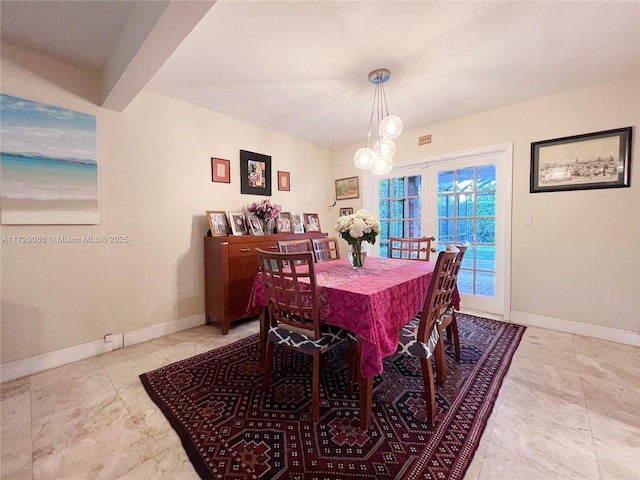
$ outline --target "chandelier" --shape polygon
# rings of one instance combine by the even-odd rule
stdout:
[[[393,166],[393,157],[396,147],[392,139],[398,137],[402,131],[403,125],[402,121],[397,115],[389,115],[386,100],[384,85],[390,78],[390,70],[381,67],[368,74],[369,81],[375,85],[375,89],[366,146],[358,150],[354,156],[354,164],[361,169],[370,169],[374,175],[385,175],[390,172]],[[377,129],[374,139],[378,138],[372,148],[370,146],[374,116]]]

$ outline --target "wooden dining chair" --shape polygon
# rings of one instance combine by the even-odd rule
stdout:
[[[321,262],[330,261],[340,259],[340,253],[336,237],[325,237],[327,238],[312,239],[313,249],[315,256],[316,262],[320,263]]]
[[[451,314],[441,319],[437,322],[439,335],[439,339],[436,348],[436,380],[438,385],[442,386],[446,379],[446,358],[444,342],[444,332],[447,331],[447,339],[454,343],[455,359],[459,364],[460,360],[460,349],[459,332],[456,317],[456,312],[452,302],[450,306]],[[469,245],[455,245],[459,252],[454,263],[454,273],[456,277],[456,287],[457,285],[457,280],[464,256]],[[451,248],[451,245],[446,248]]]
[[[435,385],[431,360],[439,340],[438,320],[451,314],[452,310],[451,303],[456,282],[455,265],[458,250],[454,247],[451,251],[440,251],[431,279],[421,313],[401,329],[397,353],[420,358],[427,411],[427,420],[430,425],[434,425],[436,414]]]
[[[313,256],[312,252],[287,253],[271,252],[256,248],[266,294],[269,320],[265,356],[263,388],[268,391],[273,363],[273,353],[275,345],[286,347],[313,356],[312,395],[312,418],[315,423],[319,417],[319,400],[320,366],[321,355],[342,341],[349,338],[348,332],[344,329],[321,323]]]
[[[389,258],[394,258],[429,261],[431,249],[431,242],[435,241],[435,237],[403,238],[405,237],[390,237],[389,242]]]
[[[278,246],[280,252],[287,253],[309,252],[313,252],[313,248],[310,239],[306,239],[302,240],[280,240],[277,242]]]

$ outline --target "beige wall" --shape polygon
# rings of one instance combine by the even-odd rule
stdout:
[[[279,192],[274,182],[272,200],[295,212],[318,212],[323,226],[329,224],[327,208],[333,191],[331,151],[145,90],[121,113],[101,109],[80,96],[69,93],[67,87],[95,80],[96,76],[18,49],[3,47],[1,86],[4,93],[91,114],[97,116],[98,165],[101,224],[89,226],[2,226],[2,235],[128,235],[130,243],[114,245],[48,243],[44,245],[2,244],[1,254],[2,298],[1,359],[4,363],[100,339],[107,333],[122,333],[199,314],[204,318],[203,237],[208,228],[204,210],[240,210],[263,197],[240,194],[239,149],[272,155],[272,181],[278,170],[291,171],[291,192]],[[231,184],[211,183],[210,160],[212,156],[231,159]]]
[[[637,127],[640,123],[640,78],[636,76],[611,82],[590,86],[461,118],[405,132],[397,140],[396,163],[511,142],[514,146],[513,176],[511,310],[516,312],[626,330],[637,334],[640,329],[640,157]],[[632,188],[529,194],[530,142],[623,127],[634,126]],[[337,178],[360,174],[353,165],[352,156],[359,145],[338,149],[334,154],[334,173]],[[428,133],[432,134],[433,143],[419,148],[417,138]],[[532,214],[533,226],[522,226],[522,216]],[[357,205],[353,200],[340,202],[336,206],[361,206],[362,197]]]

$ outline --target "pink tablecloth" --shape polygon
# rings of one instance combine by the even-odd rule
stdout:
[[[345,328],[353,332],[362,343],[361,360],[361,371],[364,376],[373,376],[382,372],[382,359],[396,352],[400,329],[413,318],[422,307],[435,264],[430,262],[368,257],[364,268],[355,270],[346,259],[315,264],[316,275],[322,319],[327,323]],[[261,275],[258,274],[254,283],[248,307],[249,314],[258,314],[267,302]]]

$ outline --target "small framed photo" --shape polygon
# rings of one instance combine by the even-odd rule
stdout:
[[[258,218],[255,214],[249,214],[247,217],[249,229],[252,235],[264,235],[264,231],[262,225],[262,224]]]
[[[240,150],[241,191],[242,194],[249,194],[267,196],[271,196],[271,156],[258,153]]]
[[[359,198],[359,177],[355,176],[335,180],[335,197],[336,201],[341,200]]]
[[[304,213],[303,215],[305,228],[307,232],[321,232],[321,229],[318,214],[316,213]]]
[[[229,223],[231,228],[232,235],[248,235],[249,231],[245,216],[242,211],[229,211],[228,214]]]
[[[212,157],[211,162],[212,182],[226,183],[230,183],[230,160],[221,159]]]
[[[277,233],[293,233],[293,227],[292,220],[290,212],[281,212],[276,222],[276,229]]]
[[[278,180],[278,190],[283,191],[290,191],[290,172],[280,171],[277,172]]]
[[[304,227],[302,219],[301,214],[297,213],[291,213],[291,220],[293,232],[294,234],[301,233],[305,233]]]
[[[630,167],[631,161],[632,127],[609,130],[531,143],[530,193],[624,187],[630,187]]]
[[[228,235],[228,226],[226,214],[224,211],[206,211],[207,216],[212,236],[219,236]]]
[[[340,216],[345,216],[353,214],[353,207],[344,207],[340,208]]]

